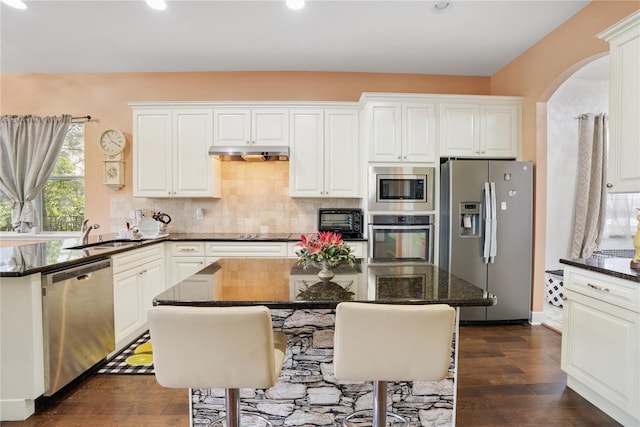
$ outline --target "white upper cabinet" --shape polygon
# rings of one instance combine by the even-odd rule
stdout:
[[[324,109],[311,109],[309,110],[292,110],[291,115],[291,137],[289,166],[290,172],[289,182],[290,188],[290,197],[322,197],[324,193]]]
[[[377,162],[435,162],[435,139],[436,135],[435,128],[435,104],[412,102],[369,102],[366,107],[368,144],[370,148],[369,153],[369,160]]]
[[[134,141],[133,146],[134,196],[139,197],[169,198],[176,197],[220,197],[219,161],[209,157],[208,150],[212,143],[213,121],[212,109],[204,108],[173,108],[169,109],[157,108],[134,108],[133,115]]]
[[[356,110],[326,109],[325,114],[324,175],[324,189],[326,197],[336,197],[355,198],[360,197],[359,190],[360,177],[359,132],[359,112]]]
[[[508,101],[502,102],[498,101],[489,103],[468,100],[464,102],[446,102],[439,105],[440,139],[440,157],[459,157],[516,158],[521,141],[521,102]]]
[[[272,108],[234,108],[222,107],[214,109],[214,139],[213,144],[219,146],[259,145],[264,146],[289,146],[289,113],[288,109]]]
[[[608,158],[607,185],[609,193],[635,193],[640,192],[640,44],[640,12],[636,12],[597,36],[610,43],[610,70],[609,141]]]
[[[359,112],[354,109],[292,109],[291,114],[290,182],[290,197],[326,197],[337,198],[344,197],[355,198],[360,197],[360,185],[359,126]]]

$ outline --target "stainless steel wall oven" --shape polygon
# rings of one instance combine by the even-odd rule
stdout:
[[[433,249],[434,233],[433,229],[434,215],[377,215],[373,214],[369,219],[369,237],[370,257],[374,260],[408,260],[433,262]]]

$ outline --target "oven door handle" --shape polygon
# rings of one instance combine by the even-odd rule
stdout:
[[[423,224],[421,225],[371,225],[372,230],[406,230],[427,229],[433,229],[431,224],[427,225]]]

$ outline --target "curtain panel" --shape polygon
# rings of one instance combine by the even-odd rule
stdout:
[[[59,156],[71,121],[71,115],[63,115],[59,117],[47,117],[2,115],[0,119],[0,189],[12,202],[12,221],[14,228],[17,232],[27,232],[35,225],[35,214],[34,201],[38,194],[45,186]]]
[[[576,182],[576,192],[574,225],[571,254],[571,258],[588,258],[598,249],[604,228],[606,207],[606,183],[607,165],[608,119],[606,114],[584,114],[579,117],[578,152],[578,174]]]

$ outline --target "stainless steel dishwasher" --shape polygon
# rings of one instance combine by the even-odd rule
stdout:
[[[52,395],[105,357],[115,349],[113,294],[113,278],[111,260],[105,259],[42,275],[43,323],[44,339],[45,396]]]

